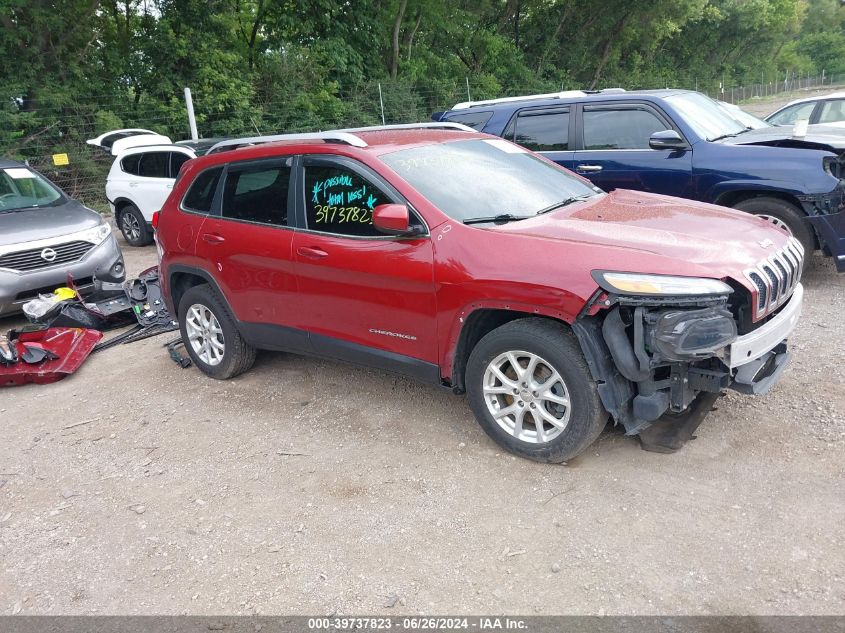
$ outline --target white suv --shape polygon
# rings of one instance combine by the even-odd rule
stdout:
[[[152,230],[151,223],[154,212],[159,210],[172,189],[176,177],[183,163],[197,155],[190,147],[175,145],[146,145],[128,149],[117,156],[110,170],[106,183],[106,194],[117,224],[127,243],[133,246],[143,246],[152,242]]]

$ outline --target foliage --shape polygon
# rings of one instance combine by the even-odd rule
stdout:
[[[191,87],[201,136],[279,132],[376,123],[386,121],[423,120],[460,100],[574,88],[687,86],[713,90],[721,81],[728,85],[781,78],[787,73],[845,73],[845,11],[838,0],[561,0],[392,0],[352,2],[341,0],[0,0],[0,96],[0,147],[5,155],[42,161],[57,150],[76,152],[72,167],[82,173],[95,173],[103,161],[87,149],[83,140],[119,125],[149,127],[177,139],[189,136],[182,91]]]

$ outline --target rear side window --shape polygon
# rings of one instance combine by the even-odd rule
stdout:
[[[159,178],[167,178],[169,166],[169,152],[151,152],[141,154],[138,170],[138,175],[142,177]]]
[[[569,110],[557,110],[551,111],[545,110],[543,111],[523,111],[511,122],[505,135],[506,138],[533,151],[563,151],[569,149],[568,137],[569,127]]]
[[[665,130],[669,127],[655,114],[649,110],[636,108],[624,108],[614,109],[608,108],[594,109],[585,107],[583,115],[584,147],[588,150],[648,149],[650,136],[656,132]]]
[[[831,101],[827,101],[823,104],[818,123],[829,123],[845,121],[845,101],[841,100],[833,100]]]
[[[182,206],[186,210],[203,213],[210,213],[219,178],[222,172],[222,167],[214,167],[200,173],[196,178],[183,199]]]
[[[291,170],[288,158],[283,160],[265,161],[241,165],[233,164],[229,165],[223,190],[222,205],[221,210],[223,218],[281,226],[286,226],[288,218],[287,207]]]
[[[139,164],[142,154],[131,154],[121,159],[121,169],[126,173],[132,175],[139,175]]]
[[[189,155],[175,152],[170,153],[170,166],[169,177],[175,179],[178,175],[182,165],[190,159]]]
[[[476,130],[481,131],[492,116],[493,112],[468,112],[448,116],[446,120],[447,122],[463,124]]]

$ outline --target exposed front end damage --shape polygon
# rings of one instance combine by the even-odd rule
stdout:
[[[644,447],[665,451],[678,449],[701,422],[719,393],[731,389],[747,394],[764,394],[775,385],[788,363],[787,339],[797,324],[803,301],[803,287],[798,282],[802,262],[800,258],[795,269],[777,275],[777,286],[769,280],[766,288],[754,292],[734,283],[735,292],[703,297],[664,297],[625,295],[599,290],[589,307],[572,326],[580,341],[604,405],[617,423],[622,424],[629,435],[641,435]]]
[[[824,252],[832,257],[838,272],[845,272],[845,152],[834,159],[830,158],[825,161],[825,168],[828,173],[840,179],[839,185],[832,191],[827,193],[797,196],[807,216],[807,220],[813,228],[820,247]]]

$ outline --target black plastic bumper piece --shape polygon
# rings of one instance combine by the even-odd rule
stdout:
[[[788,363],[791,355],[786,349],[786,343],[781,343],[771,351],[756,360],[739,367],[730,388],[744,394],[762,395],[769,392],[777,382]]]
[[[816,231],[820,241],[833,258],[838,272],[845,272],[845,210],[836,213],[821,215],[810,215],[807,219]],[[809,254],[805,254],[805,258],[809,259]]]
[[[671,414],[663,416],[638,434],[642,449],[650,452],[669,453],[675,452],[681,448],[692,438],[694,433],[711,410],[719,394],[706,392],[699,394],[687,410],[680,414]]]

